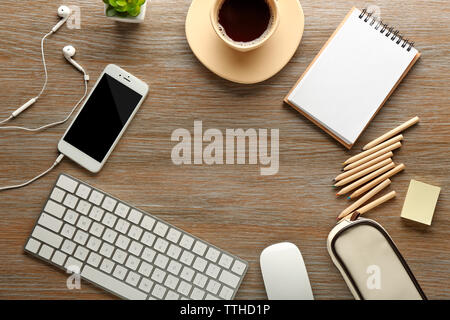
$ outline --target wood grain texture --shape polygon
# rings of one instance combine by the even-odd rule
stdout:
[[[250,269],[237,295],[238,299],[266,299],[259,264],[259,253],[268,245],[283,241],[293,242],[302,250],[316,299],[348,299],[352,297],[337,269],[333,266],[326,249],[326,237],[335,223],[337,213],[348,206],[347,200],[335,198],[331,180],[339,173],[341,163],[374,138],[416,115],[421,117],[420,124],[405,131],[405,145],[395,153],[394,161],[406,163],[406,170],[393,178],[388,191],[397,190],[398,198],[366,214],[382,224],[392,236],[429,298],[450,299],[449,186],[449,114],[449,58],[450,10],[447,0],[430,1],[410,0],[376,2],[385,21],[396,26],[415,42],[422,56],[350,152],[283,102],[284,97],[352,6],[365,7],[366,1],[302,0],[306,20],[303,40],[294,58],[278,75],[258,85],[238,85],[219,78],[203,67],[192,54],[185,39],[184,24],[190,0],[151,0],[145,23],[137,26],[117,24],[104,18],[101,0],[71,1],[81,8],[81,31],[62,28],[47,40],[46,49],[50,77],[48,89],[38,103],[13,122],[20,125],[35,126],[63,118],[82,94],[82,76],[62,58],[61,47],[70,43],[78,49],[76,60],[87,69],[92,79],[96,79],[107,63],[116,63],[150,84],[152,91],[104,168],[98,175],[91,175],[69,160],[64,160],[56,170],[27,188],[0,193],[0,299],[112,299],[110,295],[83,281],[81,290],[67,291],[65,284],[67,275],[23,253],[23,246],[59,172],[71,174],[249,261]],[[42,0],[26,1],[27,10],[12,10],[26,2],[0,1],[0,119],[4,118],[40,90],[43,80],[39,49],[40,38],[58,21],[55,14],[58,5]],[[193,120],[201,120],[206,128],[278,128],[280,132],[280,169],[278,175],[262,177],[256,165],[205,165],[175,166],[171,160],[171,132],[179,127],[193,130]],[[0,186],[27,179],[46,169],[56,158],[56,144],[68,124],[35,134],[13,131],[0,131]],[[428,227],[402,220],[399,215],[411,178],[442,187],[432,226]]]

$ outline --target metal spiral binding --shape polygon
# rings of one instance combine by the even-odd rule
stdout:
[[[394,27],[390,27],[386,24],[379,18],[375,16],[373,16],[373,12],[368,12],[367,9],[363,9],[359,17],[361,19],[365,22],[369,22],[370,26],[374,26],[375,30],[380,30],[380,33],[388,37],[392,34],[390,38],[391,41],[395,41],[395,43],[401,45],[402,48],[406,48],[404,47],[409,46],[405,49],[409,52],[414,45],[414,42],[410,41],[406,39],[400,34],[398,30],[394,30]]]

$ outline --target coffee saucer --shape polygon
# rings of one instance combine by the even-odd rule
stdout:
[[[207,0],[192,0],[186,20],[186,37],[191,49],[197,58],[212,72],[223,78],[237,83],[252,84],[264,81],[279,72],[290,60],[299,46],[304,31],[304,16],[302,8],[298,0],[278,0],[280,20],[278,27],[270,39],[263,46],[248,52],[240,52],[229,47],[219,38],[210,22],[210,10],[215,1]]]

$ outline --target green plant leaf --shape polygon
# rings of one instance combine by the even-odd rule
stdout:
[[[106,11],[106,16],[108,17],[112,17],[117,15],[117,13],[114,7],[108,7],[108,9]]]
[[[123,7],[123,6],[127,6],[127,1],[123,0],[116,0],[117,5]]]
[[[109,4],[109,0],[104,0],[102,1],[106,4]]]
[[[110,0],[108,1],[111,6],[116,7],[117,5],[116,0]]]

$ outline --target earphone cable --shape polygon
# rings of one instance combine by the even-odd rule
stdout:
[[[78,107],[83,101],[87,95],[88,87],[88,82],[89,76],[83,70],[84,78],[84,87],[85,87],[83,96],[80,99],[72,109],[68,115],[62,120],[45,125],[35,128],[31,128],[16,126],[0,126],[0,129],[6,129],[4,130],[12,129],[23,130],[31,132],[35,132],[43,130],[57,125],[65,123],[72,115]]]
[[[21,184],[15,185],[10,186],[0,187],[0,192],[3,191],[13,189],[21,188],[30,184],[49,173],[51,171],[61,162],[64,157],[64,155],[63,154],[59,154],[59,155],[51,167],[46,170],[40,174],[28,181]]]

